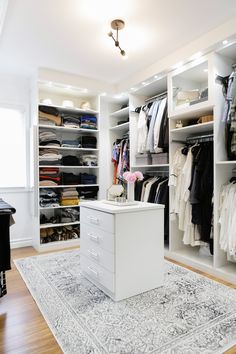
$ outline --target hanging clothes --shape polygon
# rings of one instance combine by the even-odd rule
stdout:
[[[128,138],[124,138],[122,139],[118,139],[113,143],[112,154],[112,162],[114,166],[113,183],[117,184],[119,180],[123,180],[123,173],[130,170],[129,159],[129,140]]]
[[[146,106],[142,106],[139,115],[137,129],[137,149],[138,153],[143,153],[146,151],[147,133],[148,135],[147,119],[148,107]]]
[[[236,216],[235,209],[231,206],[236,204],[236,185],[235,183],[236,179],[232,178],[231,182],[222,186],[220,191],[219,214],[220,233],[219,240],[220,248],[227,253],[227,258],[228,260],[236,262],[236,236],[235,232],[236,228]]]
[[[166,177],[144,175],[144,180],[135,182],[135,200],[152,203],[161,204],[165,204],[164,217],[164,234],[165,242],[168,242],[169,238],[169,195],[168,178]]]
[[[171,213],[177,216],[178,220],[178,226],[179,230],[183,231],[183,243],[187,245],[196,246],[210,244],[212,251],[212,219],[213,207],[212,203],[213,193],[213,146],[212,142],[206,142],[176,149],[173,161],[169,184],[171,192],[172,209]]]
[[[233,65],[233,70],[230,76],[224,77],[217,76],[217,81],[221,83],[222,87],[223,94],[225,99],[225,102],[222,116],[222,120],[225,124],[225,140],[227,155],[229,160],[236,160],[236,67]]]
[[[142,106],[135,109],[136,112],[139,112],[139,115],[137,127],[137,153],[144,153],[148,152],[153,153],[168,152],[169,142],[169,129],[168,124],[169,124],[167,112],[167,98],[163,97],[155,100],[147,105]]]

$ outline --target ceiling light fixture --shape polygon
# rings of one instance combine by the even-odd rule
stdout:
[[[119,42],[118,35],[118,31],[124,28],[125,24],[126,23],[122,20],[120,19],[116,19],[111,22],[111,28],[116,31],[116,39],[114,36],[112,31],[109,32],[108,35],[110,37],[114,40],[115,46],[119,48],[120,52],[120,53],[123,57],[126,56],[126,52],[122,49],[121,48]]]

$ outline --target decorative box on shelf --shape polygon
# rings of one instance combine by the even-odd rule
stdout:
[[[135,155],[136,159],[136,164],[139,165],[151,165],[152,163],[151,155],[149,153],[146,153],[142,154],[137,154]]]
[[[156,154],[151,154],[152,162],[153,165],[158,164],[168,164],[169,162],[169,154],[167,153],[154,153]]]

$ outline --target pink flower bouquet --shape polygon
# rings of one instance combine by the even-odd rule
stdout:
[[[136,181],[140,181],[144,179],[142,172],[138,171],[134,171],[136,172],[131,173],[133,172],[126,172],[123,174],[124,180],[125,180],[130,183],[135,183]]]

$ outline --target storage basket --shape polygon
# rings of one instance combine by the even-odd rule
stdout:
[[[158,164],[168,164],[169,162],[169,154],[167,153],[156,153],[158,154],[153,154],[151,155],[152,159],[152,163],[153,165]]]
[[[147,154],[136,154],[136,164],[139,165],[150,165],[152,160],[151,159],[151,155],[146,153]]]

